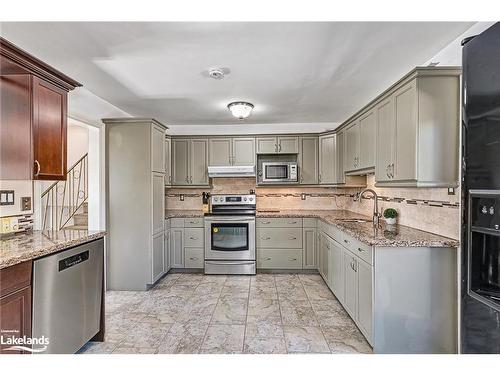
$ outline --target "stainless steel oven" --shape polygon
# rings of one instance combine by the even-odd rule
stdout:
[[[298,167],[296,162],[274,161],[276,162],[262,162],[262,183],[298,183]]]
[[[210,274],[255,274],[255,262],[256,258],[255,237],[255,195],[217,195],[211,197],[212,209],[211,214],[205,216],[205,273]]]

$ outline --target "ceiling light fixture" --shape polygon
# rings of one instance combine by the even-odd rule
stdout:
[[[223,76],[227,73],[224,70],[224,68],[213,68],[208,71],[208,73],[209,77],[217,80],[222,79],[225,77]]]
[[[250,103],[246,102],[238,101],[239,102],[235,102],[229,103],[227,107],[232,114],[232,115],[240,120],[242,120],[250,116],[251,113],[254,107],[254,105]]]

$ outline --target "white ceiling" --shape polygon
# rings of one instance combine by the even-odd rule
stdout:
[[[470,22],[410,23],[367,22],[293,23],[121,23],[48,23],[1,23],[0,33],[4,37],[84,84],[86,89],[131,115],[153,117],[167,124],[190,125],[222,125],[235,123],[226,107],[229,102],[236,100],[250,101],[255,105],[254,114],[245,122],[255,124],[314,123],[340,123],[392,83],[414,67],[425,62],[474,24]],[[212,67],[225,67],[231,72],[222,81],[206,78],[206,70]]]

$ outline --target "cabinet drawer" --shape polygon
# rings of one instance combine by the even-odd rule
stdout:
[[[183,228],[184,226],[184,219],[180,218],[171,218],[170,221],[171,228]]]
[[[257,228],[262,227],[262,228],[269,227],[277,228],[280,227],[302,227],[302,218],[259,218],[256,220],[256,224]]]
[[[257,248],[269,248],[302,249],[302,228],[258,228],[256,242]]]
[[[185,248],[185,268],[203,268],[204,266],[204,249],[202,248]]]
[[[360,258],[371,265],[373,265],[373,251],[371,246],[360,241],[345,233],[342,233],[343,236],[342,243],[347,249]]]
[[[257,251],[257,267],[267,269],[302,269],[302,250],[292,249],[266,249],[264,250]]]
[[[324,233],[333,239],[340,243],[343,243],[343,232],[334,226],[327,223],[323,221],[319,221],[318,228]]]
[[[186,228],[190,227],[203,228],[204,224],[204,219],[202,218],[185,218],[184,221],[184,225]]]
[[[204,229],[202,228],[185,228],[184,233],[184,246],[187,247],[203,247],[204,245],[204,241],[203,237],[204,233]]]

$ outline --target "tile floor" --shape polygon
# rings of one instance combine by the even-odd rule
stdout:
[[[154,288],[146,292],[106,292],[106,338],[104,343],[87,343],[79,353],[306,353],[372,353],[371,348],[348,315],[318,274],[259,274],[255,276],[217,276],[175,273],[166,275]]]

